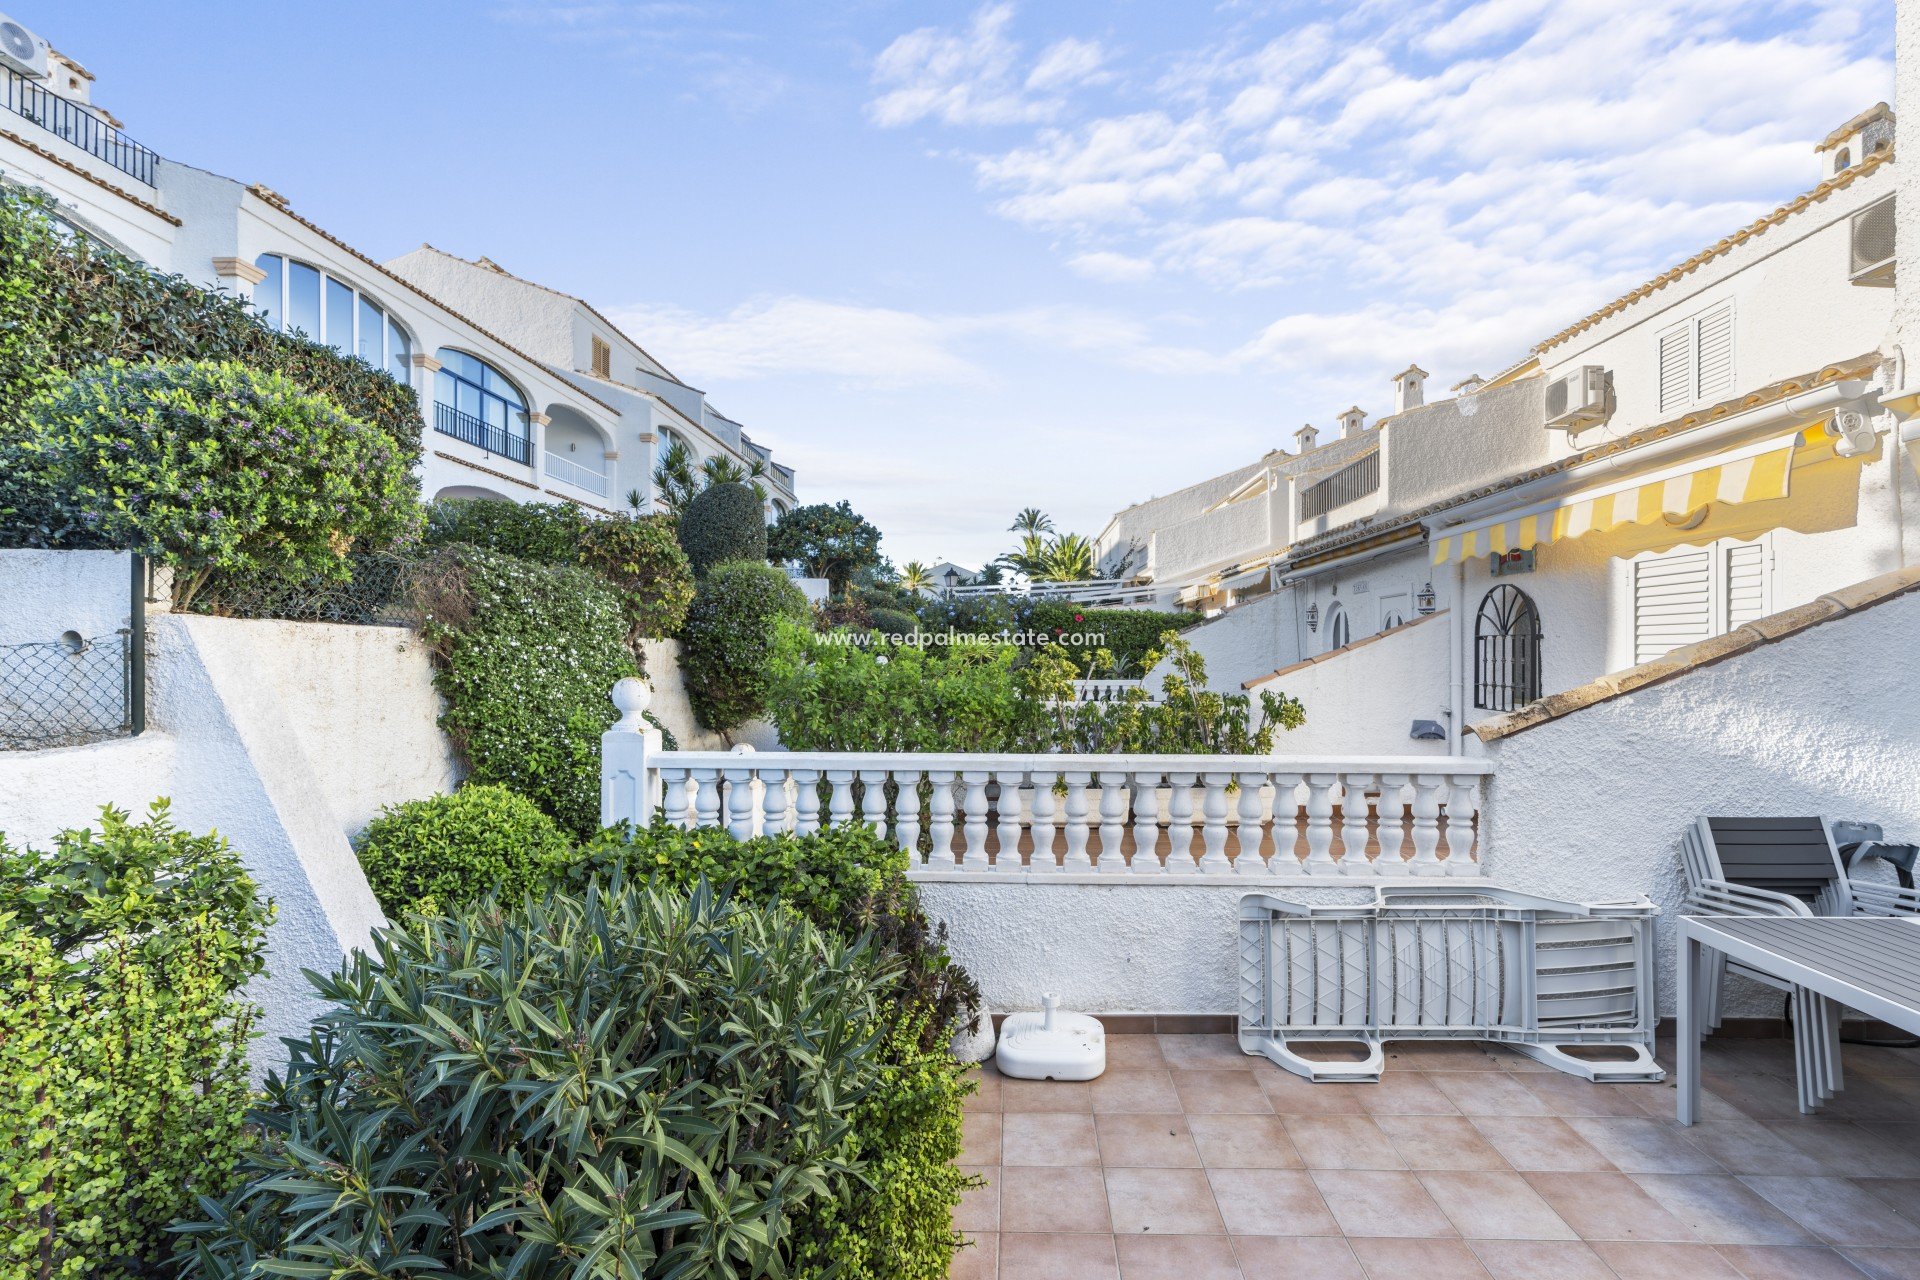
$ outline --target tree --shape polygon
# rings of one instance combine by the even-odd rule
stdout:
[[[907,591],[926,591],[931,589],[933,584],[930,567],[918,560],[910,560],[901,568],[899,581],[900,586]]]
[[[1079,534],[1065,534],[1053,538],[1047,546],[1041,564],[1041,572],[1034,576],[1038,581],[1061,582],[1084,581],[1095,577],[1096,559],[1092,542]]]
[[[681,441],[675,440],[661,453],[653,478],[659,506],[667,513],[678,516],[703,486],[694,466],[691,450]]]
[[[808,576],[828,578],[834,593],[844,593],[850,580],[863,570],[879,566],[881,532],[843,500],[836,504],[811,504],[783,514],[768,531],[768,558],[775,563],[798,561]]]
[[[1054,532],[1054,526],[1050,517],[1037,508],[1031,507],[1020,510],[1008,530],[1028,536],[1035,536]]]

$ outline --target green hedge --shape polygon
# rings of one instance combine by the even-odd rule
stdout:
[[[543,889],[574,848],[555,822],[530,801],[499,785],[470,784],[453,793],[387,806],[361,837],[357,853],[362,868],[386,915],[396,919],[409,912],[434,914],[493,892],[510,903]]]
[[[1115,675],[1136,677],[1144,674],[1143,658],[1160,646],[1161,636],[1167,631],[1181,631],[1205,621],[1202,614],[1145,610],[1086,609],[1069,603],[1047,601],[1029,604],[1018,622],[1024,628],[1058,637],[1077,635],[1105,636],[1101,644],[1056,643],[1051,647],[1071,658],[1085,671],[1096,650],[1103,648],[1116,660]]]
[[[747,483],[726,482],[709,485],[686,504],[678,519],[678,538],[697,576],[704,576],[717,565],[738,561],[764,561],[767,557],[767,532],[761,495]]]
[[[768,674],[775,648],[778,622],[783,618],[804,622],[812,616],[806,598],[781,571],[768,564],[742,561],[718,566],[701,581],[682,628],[683,650],[681,671],[693,710],[708,728],[725,733],[764,713],[767,705]]]
[[[577,564],[581,545],[590,521],[581,509],[569,503],[518,503],[501,499],[479,498],[439,498],[427,504],[423,544],[434,547],[464,544],[545,565]]]
[[[362,361],[321,344],[264,329],[248,301],[200,288],[180,276],[159,275],[137,260],[58,225],[48,196],[0,185],[0,438],[20,429],[27,403],[59,377],[117,359],[135,363],[188,360],[236,361],[258,371],[280,373],[305,392],[332,400],[347,416],[373,425],[388,434],[408,468],[419,458],[422,417],[414,390]],[[100,545],[60,512],[34,508],[0,471],[0,545]]]
[[[247,1049],[257,1011],[240,992],[261,969],[270,910],[225,840],[178,831],[163,800],[138,824],[122,811],[103,809],[99,829],[62,831],[47,850],[13,847],[0,837],[0,1093],[0,1276],[10,1280],[122,1280],[162,1274],[174,1250],[165,1228],[202,1194],[219,1195],[246,1141],[243,1124],[249,1093]]]

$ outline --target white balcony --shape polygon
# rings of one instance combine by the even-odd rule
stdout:
[[[605,470],[595,470],[576,458],[549,451],[544,452],[544,473],[549,480],[569,485],[578,490],[604,498],[609,495],[609,478]]]

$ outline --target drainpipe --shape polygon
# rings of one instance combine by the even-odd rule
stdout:
[[[1464,562],[1456,557],[1451,566],[1451,599],[1449,607],[1454,621],[1449,625],[1450,649],[1450,717],[1449,756],[1463,756],[1465,752],[1466,714],[1465,705],[1465,639],[1463,632],[1468,615],[1464,597]]]

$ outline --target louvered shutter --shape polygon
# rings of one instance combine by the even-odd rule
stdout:
[[[1690,402],[1693,379],[1693,324],[1689,322],[1662,334],[1658,341],[1659,375],[1659,405],[1662,412],[1672,411]]]
[[[1734,388],[1733,349],[1733,317],[1731,304],[1724,304],[1698,317],[1695,339],[1697,373],[1696,392],[1700,400],[1712,400],[1731,393]]]
[[[1703,640],[1715,634],[1711,594],[1712,566],[1716,558],[1711,548],[1682,550],[1638,561],[1634,565],[1634,664],[1656,659],[1674,648]]]
[[[1732,629],[1766,615],[1766,550],[1760,543],[1734,543],[1727,546],[1725,564],[1725,597],[1727,604],[1727,630]]]

